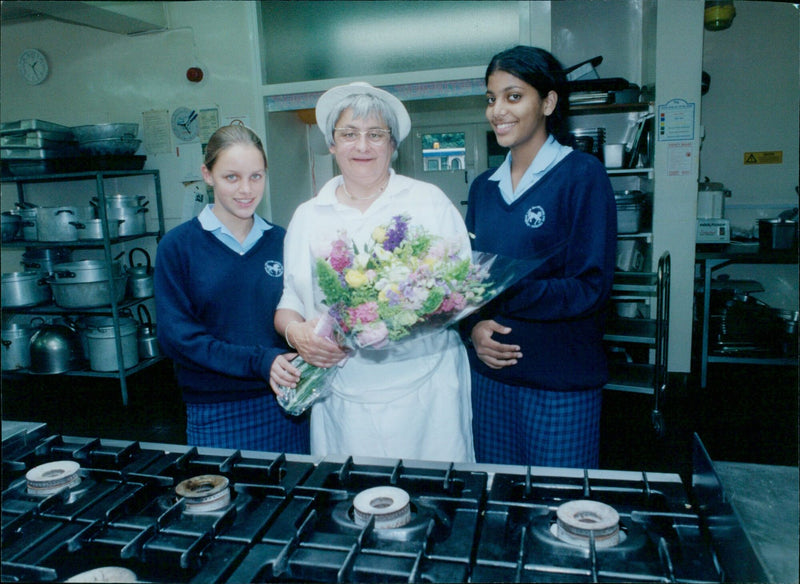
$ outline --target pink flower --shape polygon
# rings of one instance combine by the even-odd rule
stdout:
[[[352,253],[347,243],[340,239],[333,242],[329,262],[332,268],[337,272],[341,274],[344,270],[352,265]]]
[[[441,313],[445,313],[459,311],[465,308],[467,303],[465,297],[460,293],[454,291],[444,299],[437,312]]]
[[[355,307],[347,308],[351,323],[358,323],[363,324],[370,323],[378,319],[378,304],[375,302],[367,302]]]
[[[357,334],[357,342],[359,346],[364,347],[382,348],[384,346],[388,343],[388,330],[386,325],[383,321],[379,321],[372,324],[371,326]]]

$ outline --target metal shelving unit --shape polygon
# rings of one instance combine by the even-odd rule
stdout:
[[[667,387],[670,270],[671,265],[669,252],[664,252],[659,260],[656,272],[616,272],[611,298],[618,300],[655,300],[654,314],[649,318],[633,318],[617,317],[609,320],[604,340],[608,347],[644,346],[652,351],[652,357],[648,363],[625,362],[609,360],[610,378],[605,389],[653,395],[654,401],[652,416],[653,426],[658,434],[663,434],[663,417],[659,404]]]
[[[708,368],[708,363],[730,363],[797,367],[798,361],[796,356],[789,357],[775,356],[731,356],[715,355],[710,352],[709,341],[711,293],[713,272],[718,269],[730,264],[798,264],[798,253],[796,249],[766,252],[730,252],[723,250],[716,252],[698,252],[695,257],[695,261],[700,265],[702,284],[702,306],[700,372],[700,388],[705,388],[707,384]]]
[[[67,181],[94,181],[94,187],[97,197],[97,211],[103,225],[103,241],[46,242],[30,241],[14,241],[2,244],[4,248],[14,249],[58,246],[73,249],[103,249],[104,257],[109,274],[111,274],[114,257],[111,246],[154,236],[158,241],[165,232],[159,170],[98,170],[67,173],[34,175],[25,175],[2,177],[3,183],[16,183],[18,200],[20,204],[26,203],[25,185],[36,183],[57,183]],[[106,180],[139,176],[152,176],[158,219],[158,230],[111,239],[109,235],[106,199]],[[84,309],[62,308],[52,304],[21,308],[4,308],[7,312],[49,315],[99,314],[112,316],[118,369],[112,372],[102,372],[90,370],[75,370],[62,374],[75,376],[119,378],[123,406],[128,404],[127,376],[158,362],[161,358],[147,359],[128,369],[124,369],[123,352],[120,331],[120,312],[147,300],[147,298],[123,299],[117,303],[113,288],[115,282],[109,278],[108,285],[111,304],[103,307]],[[3,376],[16,376],[25,374],[24,370],[3,372]]]

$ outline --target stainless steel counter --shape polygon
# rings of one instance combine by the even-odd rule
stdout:
[[[713,466],[718,475],[728,499],[738,514],[750,540],[766,571],[770,582],[781,583],[797,583],[800,579],[800,562],[799,557],[800,541],[800,496],[799,492],[800,474],[797,467],[791,467],[714,461]]]

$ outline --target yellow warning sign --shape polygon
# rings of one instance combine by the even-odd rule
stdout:
[[[744,165],[767,164],[781,164],[783,152],[781,151],[765,151],[761,152],[744,152]]]

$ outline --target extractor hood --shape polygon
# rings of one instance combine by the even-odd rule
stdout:
[[[164,2],[158,1],[43,1],[30,0],[26,1],[2,1],[2,23],[27,22],[36,19],[49,18],[120,34],[132,34],[167,29],[167,21]]]

